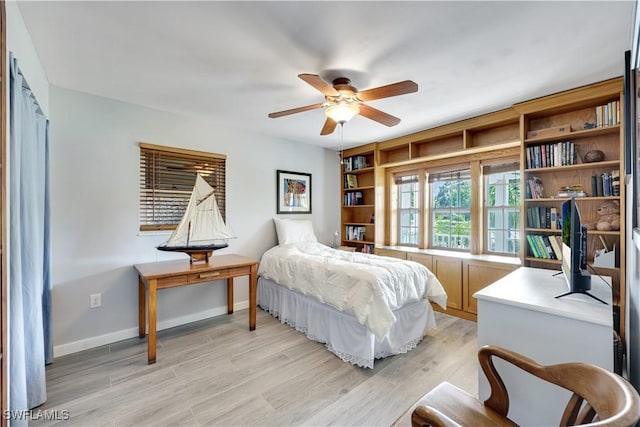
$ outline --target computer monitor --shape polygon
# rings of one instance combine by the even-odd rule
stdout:
[[[582,223],[578,205],[573,197],[570,200],[563,202],[561,210],[562,234],[562,270],[568,286],[569,291],[556,297],[557,298],[572,294],[585,294],[605,304],[607,303],[587,292],[591,289],[591,276],[587,270],[587,229]]]

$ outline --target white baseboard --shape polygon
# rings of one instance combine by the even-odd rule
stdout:
[[[109,344],[138,336],[138,326],[130,328],[80,340],[64,344],[54,346],[54,358]],[[226,307],[220,307],[214,309],[202,311],[184,316],[164,320],[157,322],[157,330],[162,330],[222,315],[226,315],[227,311]],[[234,311],[245,309],[249,307],[248,300],[234,305]]]

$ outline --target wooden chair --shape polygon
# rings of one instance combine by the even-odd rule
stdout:
[[[539,365],[534,361],[517,353],[495,346],[484,346],[479,351],[478,356],[481,367],[490,385],[491,390],[490,397],[482,403],[471,395],[446,382],[442,383],[425,395],[402,415],[393,425],[398,426],[432,426],[436,427],[453,426],[513,426],[517,425],[507,417],[509,406],[509,398],[507,390],[494,365],[492,357],[498,357],[535,376],[569,390],[573,393],[559,422],[560,426],[586,425],[591,426],[634,426],[640,419],[640,397],[632,385],[620,376],[597,366],[583,363],[568,363],[546,366]]]

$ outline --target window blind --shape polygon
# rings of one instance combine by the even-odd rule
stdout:
[[[398,185],[412,183],[416,183],[420,180],[418,179],[418,175],[414,174],[415,175],[395,175],[394,178],[395,184]]]
[[[139,178],[140,194],[140,230],[145,231],[174,229],[182,217],[187,206],[198,172],[214,189],[214,195],[222,217],[226,220],[226,155],[160,146],[140,142],[140,174]]]
[[[436,173],[429,173],[428,178],[429,183],[432,183],[442,181],[448,181],[467,180],[471,179],[470,169],[465,169],[463,170],[451,171]]]
[[[501,173],[508,172],[514,172],[519,171],[519,163],[515,162],[513,163],[494,164],[488,165],[483,165],[483,174],[485,175]]]

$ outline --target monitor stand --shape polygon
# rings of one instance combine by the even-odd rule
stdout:
[[[582,294],[587,295],[592,298],[606,305],[608,305],[606,302],[595,296],[591,294],[587,291],[571,291],[560,295],[555,297],[555,298],[559,298],[572,294]]]

